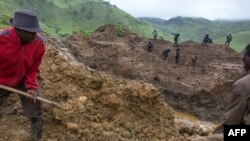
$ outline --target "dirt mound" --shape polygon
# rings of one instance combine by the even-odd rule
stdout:
[[[129,30],[116,25],[111,25],[112,24],[108,25],[104,25],[100,27],[97,29],[96,30],[92,36],[94,39],[107,41],[113,41],[119,39],[119,37],[124,37],[128,35],[129,34],[130,34]],[[107,36],[103,36],[104,33]]]
[[[130,79],[142,82],[152,83],[158,88],[159,88],[166,97],[167,102],[178,109],[183,110],[196,115],[202,119],[209,120],[220,120],[221,115],[230,95],[229,90],[230,85],[225,84],[227,90],[217,89],[221,91],[213,91],[219,86],[224,86],[224,83],[231,82],[240,75],[243,71],[241,63],[241,56],[232,50],[221,45],[211,44],[207,47],[202,47],[201,43],[197,43],[190,41],[184,42],[180,44],[180,64],[175,66],[175,53],[176,47],[173,47],[172,43],[164,40],[152,40],[154,47],[152,53],[147,52],[147,45],[149,40],[141,37],[129,32],[122,37],[117,36],[110,38],[110,35],[116,35],[116,30],[109,26],[98,31],[90,38],[73,35],[63,43],[75,54],[77,54],[76,59],[93,69],[104,71],[114,76],[125,79]],[[163,61],[161,54],[164,48],[170,47],[170,55],[167,61]],[[195,70],[192,67],[192,63],[191,59],[193,54],[197,54],[198,59]],[[77,38],[78,41],[71,41],[72,37]],[[207,115],[208,111],[215,114],[213,115]],[[219,93],[223,93],[223,95],[216,95]]]
[[[178,124],[178,129],[175,127],[173,111],[167,103],[178,109],[185,111],[207,120],[220,120],[221,115],[230,95],[230,88],[232,83],[242,72],[242,68],[240,56],[232,50],[219,45],[209,45],[209,47],[202,47],[200,43],[195,43],[191,41],[185,42],[180,44],[181,52],[180,65],[174,65],[176,47],[172,47],[172,43],[162,40],[152,40],[154,47],[152,53],[147,52],[147,45],[149,40],[123,29],[125,34],[118,34],[120,29],[110,26],[104,26],[96,31],[92,37],[86,37],[80,34],[75,34],[63,41],[53,38],[48,38],[48,47],[45,58],[42,65],[41,78],[42,96],[54,101],[59,102],[63,107],[63,109],[54,108],[47,104],[44,104],[45,119],[44,134],[45,140],[66,140],[70,141],[83,140],[109,140],[113,141],[122,140],[186,140],[177,132],[187,128]],[[29,122],[23,117],[20,102],[15,94],[1,107],[2,111],[0,121],[0,140],[26,140],[29,135]],[[163,61],[161,54],[165,47],[170,47],[171,51],[170,55],[167,61]],[[198,55],[197,67],[192,70],[191,58],[194,53]],[[193,124],[187,132],[192,131],[193,134],[201,129],[194,130]],[[98,70],[106,72],[106,74],[98,71]]]
[[[125,140],[182,140],[176,130],[174,123],[174,117],[172,109],[165,103],[164,98],[156,88],[152,84],[141,83],[112,78],[112,77],[94,70],[89,69],[82,64],[78,62],[69,54],[65,48],[60,48],[62,44],[54,40],[49,40],[49,45],[47,49],[46,55],[42,65],[41,74],[41,78],[42,96],[51,100],[59,102],[63,107],[63,109],[54,108],[47,104],[44,104],[45,118],[44,136],[46,140],[61,140],[65,141],[88,140],[108,140],[112,141]],[[22,111],[19,102],[14,94],[2,109],[13,109],[6,113],[1,118],[0,137],[4,140],[27,140],[29,133],[28,121],[21,116]]]

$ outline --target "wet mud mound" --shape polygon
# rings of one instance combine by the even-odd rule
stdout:
[[[124,36],[117,36],[117,29],[111,26],[105,26],[100,29],[102,30],[97,30],[92,37],[85,37],[79,34],[75,34],[62,42],[73,53],[78,61],[93,69],[103,71],[115,77],[143,82],[150,83],[157,87],[166,98],[166,101],[172,106],[179,110],[185,111],[193,114],[204,120],[218,121],[221,120],[222,114],[230,96],[230,88],[233,81],[240,76],[243,72],[241,60],[241,55],[236,53],[235,51],[222,45],[213,44],[209,44],[208,47],[202,47],[201,44],[191,41],[184,42],[180,44],[180,61],[179,65],[175,65],[175,57],[176,49],[171,42],[165,41],[161,39],[155,40],[143,38],[126,30]],[[167,61],[163,61],[162,52],[166,47],[170,47],[170,54]],[[192,55],[197,54],[198,59],[195,68],[192,68]],[[152,53],[147,51],[147,45],[150,40],[154,45]],[[210,115],[206,114],[208,111],[215,114]],[[226,89],[219,89],[221,86]]]
[[[62,109],[56,108],[44,103],[44,118],[45,122],[44,129],[44,139],[50,141],[59,140],[57,141],[96,140],[122,141],[129,140],[177,140],[175,141],[183,140],[179,135],[175,127],[174,120],[173,110],[165,103],[164,98],[156,88],[151,84],[141,83],[119,79],[114,79],[112,76],[90,69],[77,61],[69,54],[66,48],[58,48],[62,44],[54,40],[49,40],[46,54],[41,69],[41,90],[42,96],[49,99],[57,102],[62,105]],[[22,141],[28,139],[30,127],[28,120],[23,117],[19,101],[16,95],[13,94],[6,104],[0,109],[6,109],[1,118],[1,123],[0,132],[1,140],[18,140]]]

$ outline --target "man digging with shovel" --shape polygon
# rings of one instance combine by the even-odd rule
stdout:
[[[38,80],[39,68],[40,65],[45,52],[45,44],[43,38],[36,33],[42,31],[40,28],[37,17],[35,13],[29,10],[23,9],[15,11],[14,18],[10,20],[11,28],[8,28],[0,30],[0,84],[6,86],[14,88],[24,91],[33,96],[33,100],[24,96],[20,95],[23,111],[24,115],[28,117],[31,121],[31,137],[33,141],[42,141],[42,116],[42,106],[40,101],[36,101],[36,98],[39,94],[38,90],[39,88]],[[0,89],[0,109],[2,104],[6,99],[9,95],[10,92]]]

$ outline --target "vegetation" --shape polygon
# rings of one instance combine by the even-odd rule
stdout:
[[[181,34],[180,39],[181,37],[181,41],[190,40],[201,42],[205,34],[208,33],[210,36],[214,41],[214,43],[217,43],[224,44],[226,39],[226,36],[231,33],[233,37],[232,44],[231,42],[231,47],[235,49],[237,51],[241,51],[244,46],[250,42],[249,40],[250,26],[250,21],[222,21],[224,20],[211,21],[206,19],[200,18],[189,18],[177,17],[168,20],[164,20],[155,18],[140,18],[140,19],[161,29],[165,32],[169,34],[177,32]]]
[[[250,31],[245,31],[243,32],[239,32],[235,34],[233,34],[233,39],[231,43],[230,42],[230,47],[232,47],[238,52],[242,52],[248,43],[249,45],[250,43]],[[220,38],[215,41],[217,43],[224,44],[226,40],[226,38]]]
[[[106,24],[108,25],[104,25],[96,29],[96,32],[103,32],[106,28],[107,27],[113,27],[111,28],[115,29],[116,33],[118,37],[122,37],[125,36],[125,29],[120,26],[112,24]]]
[[[156,28],[151,25],[141,21],[135,18],[123,11],[112,5],[108,2],[101,0],[2,0],[0,3],[0,12],[11,17],[15,11],[20,8],[26,8],[30,9],[34,11],[38,14],[40,21],[44,30],[52,35],[57,36],[63,37],[69,35],[74,31],[81,32],[88,35],[92,34],[97,28],[103,25],[108,24],[115,24],[125,28],[127,28],[134,32],[146,37],[152,37],[151,33]],[[159,35],[165,39],[169,39],[172,37],[166,35],[158,29]],[[0,22],[0,26],[3,27],[4,25]]]
[[[9,25],[9,21],[10,17],[6,15],[1,15],[0,20],[0,28],[8,27]]]
[[[102,0],[0,0],[0,28],[7,27],[9,26],[9,20],[17,9],[26,8],[33,10],[37,13],[42,27],[45,31],[53,36],[65,37],[75,32],[81,32],[86,35],[90,35],[99,27],[108,24],[118,25],[115,27],[119,36],[123,36],[124,32],[122,29],[126,28],[145,37],[152,38],[152,33],[154,29],[157,29],[159,38],[173,41],[173,35],[170,34],[177,32],[181,34],[180,41],[192,40],[194,41],[201,42],[205,34],[208,33],[215,43],[224,44],[226,35],[230,33],[234,36],[231,45],[235,50],[240,51],[249,43],[250,31],[250,21],[221,21],[223,20],[212,21],[201,18],[188,18],[178,17],[167,20],[164,20],[156,18],[141,18],[137,19],[107,2]]]

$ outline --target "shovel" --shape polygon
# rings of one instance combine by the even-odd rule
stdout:
[[[8,91],[13,92],[26,97],[33,99],[33,96],[28,93],[15,89],[7,86],[1,85],[0,84],[0,88]],[[60,104],[57,103],[53,101],[48,100],[39,96],[34,97],[39,101],[47,103],[57,107],[61,108]]]

